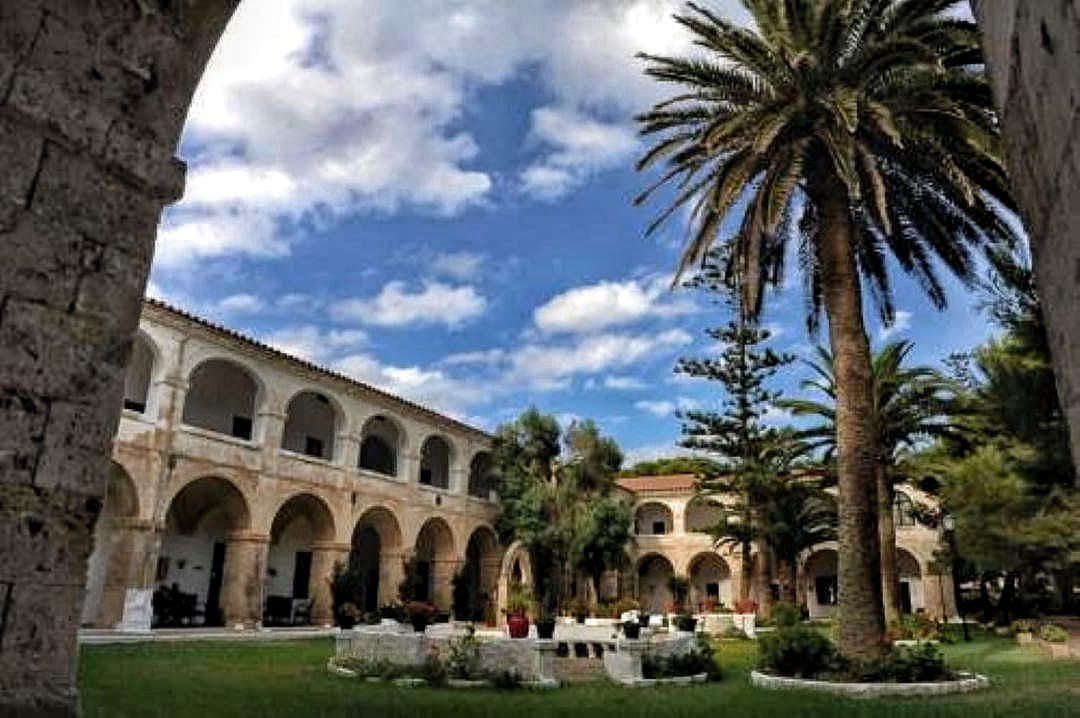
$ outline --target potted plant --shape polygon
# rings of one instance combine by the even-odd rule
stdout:
[[[683,632],[694,632],[697,624],[697,619],[688,613],[681,613],[675,617],[675,624],[678,631]]]
[[[1067,642],[1069,638],[1069,634],[1067,630],[1062,627],[1055,624],[1048,623],[1043,625],[1040,630],[1040,638],[1048,644],[1052,658],[1067,658],[1071,655]]]
[[[1033,642],[1033,634],[1035,626],[1035,621],[1031,619],[1018,619],[1012,623],[1012,630],[1018,644],[1025,645]]]
[[[409,621],[416,632],[423,632],[432,621],[437,610],[435,606],[429,603],[421,601],[411,601],[405,606]]]
[[[526,638],[528,634],[528,621],[527,612],[531,602],[531,597],[527,589],[521,585],[516,585],[511,588],[507,602],[507,624],[510,637],[517,639]]]
[[[535,622],[537,629],[537,638],[545,640],[550,640],[553,638],[556,622],[554,617],[542,612]]]
[[[575,598],[568,602],[567,607],[567,612],[574,617],[578,624],[584,624],[588,614],[589,608],[587,603],[580,599]]]
[[[638,612],[638,622],[640,627],[644,629],[649,627],[650,622],[651,618],[650,614],[646,611],[643,610]]]
[[[631,640],[639,640],[642,626],[638,621],[629,621],[629,620],[622,623],[623,632],[626,639]]]
[[[672,595],[675,611],[682,611],[685,605],[690,589],[690,580],[685,576],[673,574],[668,577],[667,586]]]
[[[345,602],[339,607],[338,616],[338,625],[345,630],[353,628],[362,614],[359,608],[352,602]]]

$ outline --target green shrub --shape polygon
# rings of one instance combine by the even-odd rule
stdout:
[[[1047,623],[1042,626],[1039,633],[1041,639],[1048,642],[1055,643],[1063,643],[1069,640],[1069,634],[1067,630],[1060,626],[1051,623]]]
[[[647,679],[666,678],[704,674],[711,681],[719,680],[722,676],[720,668],[716,662],[711,644],[703,637],[699,637],[696,645],[688,654],[669,656],[660,656],[648,653],[644,654],[642,658],[642,676]]]
[[[780,627],[791,627],[797,625],[802,618],[799,610],[795,605],[785,602],[779,602],[774,605],[772,613],[772,621],[775,626]]]
[[[475,636],[475,629],[469,624],[464,635],[449,642],[448,655],[446,662],[446,669],[451,677],[462,679],[475,679],[480,677],[479,666],[480,660],[479,643]]]
[[[426,656],[420,671],[420,677],[424,678],[429,684],[435,686],[445,684],[448,676],[446,665],[442,659],[437,648],[432,648]]]
[[[1011,625],[1012,634],[1029,633],[1033,633],[1036,626],[1036,621],[1032,619],[1017,619]]]
[[[838,654],[832,642],[816,630],[806,625],[796,624],[787,626],[781,626],[771,633],[762,635],[759,641],[759,667],[764,671],[784,676],[812,678],[828,672],[836,667]]]
[[[937,681],[953,679],[954,675],[946,666],[942,652],[933,643],[921,642],[911,646],[894,646],[888,653],[876,660],[861,662],[846,662],[836,677],[863,682],[891,682],[904,683]]]

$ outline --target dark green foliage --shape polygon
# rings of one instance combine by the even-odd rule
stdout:
[[[783,676],[809,678],[816,678],[836,669],[838,664],[839,656],[835,647],[830,640],[816,629],[804,623],[797,622],[789,625],[778,625],[775,631],[761,635],[758,642],[759,648],[759,667],[766,672]]]
[[[736,234],[724,240],[719,258],[722,281],[740,290],[743,310],[750,317],[761,312],[765,290],[783,283],[790,244],[795,241],[807,294],[808,321],[814,328],[823,302],[820,245],[832,228],[822,222],[822,205],[839,197],[850,210],[851,246],[860,272],[885,322],[893,317],[888,257],[916,280],[937,307],[947,300],[936,262],[969,284],[978,269],[976,254],[1020,242],[998,208],[1013,208],[990,89],[982,67],[979,31],[974,22],[945,15],[952,3],[915,0],[828,0],[817,2],[744,1],[756,24],[750,29],[728,22],[707,7],[692,3],[676,18],[697,44],[695,58],[641,54],[647,75],[672,86],[672,96],[637,117],[642,133],[657,141],[638,161],[639,170],[660,166],[660,179],[634,201],[642,203],[663,186],[672,190],[668,204],[646,232],[651,233],[682,207],[691,212],[680,272],[703,259],[723,226],[738,226]]]
[[[626,544],[630,537],[631,514],[629,506],[611,492],[623,457],[613,439],[602,435],[593,421],[573,422],[563,434],[554,418],[531,408],[515,420],[496,429],[492,455],[501,511],[495,523],[505,544],[520,539],[529,549],[535,582],[534,589],[544,615],[554,615],[572,587],[575,570],[586,574],[597,587],[603,571],[622,565]]]
[[[699,637],[695,646],[691,651],[683,655],[661,656],[646,652],[642,657],[642,673],[644,678],[648,679],[667,678],[705,674],[708,681],[719,681],[722,677],[722,672],[714,656],[714,650],[706,638]]]
[[[425,576],[419,570],[420,559],[415,556],[409,556],[403,560],[403,579],[399,585],[398,596],[403,603],[419,600],[427,599],[428,588]]]
[[[701,457],[681,456],[639,462],[619,473],[624,477],[690,474],[701,476],[709,476],[719,474],[721,469],[720,465],[710,459]]]
[[[847,662],[835,677],[840,679],[864,682],[888,682],[907,683],[951,680],[955,678],[955,673],[947,668],[943,653],[931,642],[921,642],[911,646],[895,646],[881,658],[866,662]]]
[[[332,610],[336,622],[340,623],[343,616],[343,609],[347,603],[354,607],[362,604],[365,589],[363,572],[348,563],[337,562],[334,567],[331,579]]]

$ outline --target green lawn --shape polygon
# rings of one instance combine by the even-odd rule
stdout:
[[[82,650],[79,679],[86,716],[156,716],[208,718],[215,716],[361,716],[422,718],[426,716],[496,716],[503,717],[564,716],[568,718],[716,716],[833,716],[878,718],[897,716],[955,716],[965,718],[1000,716],[1080,716],[1080,661],[1050,661],[1036,648],[1021,648],[1004,639],[982,638],[970,644],[947,647],[951,665],[983,672],[992,679],[992,688],[972,695],[932,699],[880,700],[848,700],[802,693],[778,693],[751,688],[746,675],[754,659],[754,645],[748,642],[721,643],[719,655],[726,674],[723,682],[702,686],[656,689],[623,689],[599,681],[547,692],[397,688],[328,676],[324,665],[333,645],[330,640],[244,644],[167,644],[87,647]]]

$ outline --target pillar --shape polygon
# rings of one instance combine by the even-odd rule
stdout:
[[[309,594],[311,598],[311,624],[328,626],[334,624],[333,601],[330,584],[336,563],[347,563],[352,545],[333,542],[317,542],[312,545],[312,562]]]
[[[153,583],[160,543],[152,522],[133,518],[117,518],[112,521],[115,539],[108,562],[100,612],[97,624],[107,627],[115,627],[132,631],[147,631],[151,628]]]
[[[221,605],[225,626],[251,628],[261,623],[265,589],[264,584],[270,536],[237,531],[227,536],[221,596]]]
[[[350,469],[356,469],[359,465],[360,437],[354,433],[346,431],[340,431],[336,433],[335,440],[334,464],[340,466]]]
[[[379,564],[379,600],[380,606],[397,600],[399,584],[404,580],[404,572],[403,561],[406,555],[400,551],[388,551],[380,545]]]

